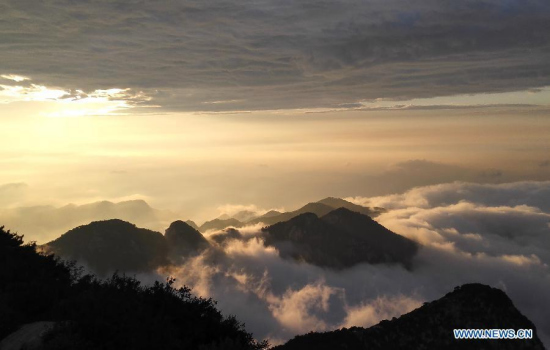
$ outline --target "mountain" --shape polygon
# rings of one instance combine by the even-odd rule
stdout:
[[[313,213],[319,216],[324,215],[334,209],[334,208],[324,204],[320,203],[309,203],[297,210],[290,212],[281,213],[277,215],[272,215],[268,216],[264,215],[257,218],[246,223],[249,224],[257,224],[261,222],[266,225],[272,225],[276,223],[286,221],[291,219],[299,215],[306,213]],[[268,214],[272,212],[268,212]]]
[[[185,223],[193,228],[193,229],[198,230],[199,230],[199,227],[198,226],[194,221],[190,220],[186,220]]]
[[[260,350],[268,346],[267,342],[256,342],[253,337],[235,317],[224,317],[216,307],[216,301],[195,297],[187,287],[175,289],[173,279],[165,283],[156,282],[144,285],[134,278],[114,274],[110,278],[103,280],[91,275],[78,274],[78,267],[65,263],[54,256],[37,253],[35,244],[23,244],[22,237],[0,228],[0,348],[5,349],[38,349],[31,346],[39,344],[39,350],[65,350],[74,349],[85,350],[102,349],[106,350],[125,349],[141,350],[150,349],[227,349]],[[109,224],[113,226],[124,226],[123,222]]]
[[[262,215],[261,216],[261,217],[266,218],[272,217],[275,216],[282,214],[282,213],[276,210],[271,210],[266,213]]]
[[[224,232],[222,232],[213,234],[209,238],[219,244],[223,244],[227,241],[236,239],[239,240],[243,238],[242,234],[236,229],[232,228],[227,228],[222,231]]]
[[[246,222],[254,219],[258,216],[256,212],[248,210],[244,210],[242,211],[235,213],[237,214],[232,215],[232,217],[242,222]]]
[[[409,267],[411,261],[418,249],[418,244],[407,238],[393,232],[381,225],[370,217],[344,208],[339,208],[320,218],[335,227],[342,229],[346,232],[353,245],[352,251],[356,251],[358,255],[363,255],[370,263],[385,262],[400,262]]]
[[[316,203],[324,204],[336,209],[339,208],[345,208],[350,210],[356,212],[373,217],[377,216],[385,211],[385,209],[377,207],[366,207],[362,206],[352,203],[340,198],[330,197],[321,200]]]
[[[323,333],[311,333],[295,337],[283,345],[272,348],[279,350],[327,350],[350,349],[358,350],[417,349],[448,349],[497,350],[520,349],[543,350],[544,346],[538,337],[533,323],[518,311],[505,293],[501,290],[480,284],[467,284],[460,287],[442,297],[398,318],[387,320],[367,329],[356,327]],[[533,339],[525,340],[454,340],[453,329],[530,329],[534,330]]]
[[[368,216],[343,208],[339,208],[328,213],[320,218],[312,213],[305,213],[288,220],[262,229],[266,245],[276,246],[283,257],[288,257],[320,266],[335,268],[345,268],[361,263],[400,263],[409,269],[412,263],[411,261],[418,249],[417,243],[396,234],[379,224]]]
[[[149,271],[167,263],[167,255],[168,247],[163,235],[157,232],[137,227],[130,223],[117,219],[97,221],[70,230],[57,239],[44,245],[45,250],[67,259],[85,262],[94,271],[101,274],[116,270],[125,271]]]
[[[206,222],[198,228],[200,232],[205,232],[211,230],[220,230],[224,229],[228,227],[234,227],[238,228],[243,226],[243,223],[238,220],[233,218],[228,218],[230,219],[216,219],[209,221]]]
[[[372,208],[360,206],[342,199],[333,197],[328,197],[316,202],[309,203],[297,210],[289,212],[282,213],[275,211],[271,211],[259,217],[248,221],[247,224],[257,224],[261,222],[266,225],[272,225],[276,223],[289,220],[301,214],[308,213],[313,213],[318,216],[322,216],[335,209],[343,208],[366,215],[373,217],[377,216],[385,211],[385,209],[376,207]]]
[[[174,222],[173,222],[165,232],[165,237],[168,247],[169,253],[172,259],[178,260],[179,258],[188,256],[192,254],[196,254],[210,246],[209,242],[205,239],[201,233],[185,222],[179,220]]]
[[[232,217],[227,214],[223,214],[218,217],[217,218],[217,219],[222,220],[226,220],[231,218]]]
[[[151,207],[144,200],[130,200],[116,203],[107,201],[102,201],[80,205],[70,204],[61,207],[47,206],[40,206],[9,208],[0,208],[0,221],[4,224],[19,228],[19,232],[23,234],[28,241],[37,241],[43,243],[58,237],[61,232],[65,232],[75,227],[95,221],[112,219],[116,218],[134,223],[141,227],[145,227],[155,230],[162,230],[178,216],[166,210],[158,210]]]

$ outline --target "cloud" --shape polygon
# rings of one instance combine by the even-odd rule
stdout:
[[[443,295],[458,285],[473,282],[485,283],[505,290],[517,307],[533,321],[545,342],[550,341],[550,323],[545,312],[550,306],[550,297],[547,292],[550,288],[550,210],[534,206],[542,203],[549,185],[545,182],[521,182],[496,185],[453,183],[417,188],[402,194],[361,200],[388,204],[392,210],[377,217],[379,222],[398,233],[418,241],[422,246],[410,271],[395,265],[358,265],[338,272],[303,263],[282,259],[274,248],[264,246],[259,234],[259,227],[249,227],[245,229],[247,233],[228,240],[181,265],[158,273],[174,275],[180,284],[187,284],[201,295],[214,298],[223,312],[237,315],[258,338],[268,338],[277,344],[295,335],[314,330],[321,331],[353,326],[370,326],[382,320],[396,317]]]
[[[483,182],[495,183],[516,180],[513,174],[508,175],[507,173],[499,169],[489,168],[481,168],[468,167],[461,164],[455,164],[447,162],[441,162],[422,159],[411,159],[391,164],[385,169],[375,174],[363,175],[354,182],[347,191],[349,193],[362,191],[374,196],[405,191],[415,187],[423,186],[441,183],[449,183],[453,181],[457,181],[472,182],[476,183]],[[374,203],[376,199],[370,199]],[[360,202],[360,198],[356,199]]]
[[[4,1],[0,15],[0,29],[3,54],[0,61],[4,76],[29,76],[39,85],[60,87],[63,91],[79,89],[87,93],[101,89],[124,88],[141,91],[152,98],[151,103],[169,110],[242,110],[321,107],[334,107],[382,98],[403,100],[448,95],[535,89],[549,85],[550,67],[548,44],[550,36],[550,8],[546,0],[475,1],[471,0],[459,2],[427,0],[412,3],[402,0],[360,2],[345,0],[336,2],[307,0],[298,2],[266,0],[250,2],[219,1],[183,2],[163,1],[152,3],[144,0],[77,3],[68,0],[40,2],[31,6],[25,1]]]
[[[369,327],[374,325],[381,320],[400,316],[405,312],[411,311],[423,305],[419,300],[418,300],[408,296],[397,296],[389,298],[384,296],[381,296],[370,303],[358,305],[347,310],[347,315],[342,325],[342,326],[347,328],[355,326],[364,327]]]
[[[1,78],[14,81],[15,82],[20,82],[25,81],[30,79],[31,78],[16,75],[10,74],[2,74],[4,75],[0,75],[0,79]]]
[[[47,116],[67,116],[71,117],[76,116],[110,115],[115,114],[123,114],[123,112],[131,108],[136,108],[152,100],[141,91],[132,91],[128,88],[124,89],[113,88],[111,89],[97,89],[92,91],[86,92],[79,89],[75,90],[68,90],[32,83],[30,78],[11,75],[4,75],[0,77],[11,80],[8,84],[0,84],[0,104],[4,104],[16,102],[48,102],[55,105],[59,111],[48,113],[41,113]],[[156,107],[149,104],[148,107]]]
[[[427,208],[459,203],[461,201],[466,201],[487,206],[511,206],[526,205],[536,207],[546,212],[550,212],[550,204],[548,200],[550,193],[550,181],[524,181],[511,183],[495,184],[487,184],[456,182],[414,188],[401,194],[368,198],[355,197],[348,199],[358,204],[380,206],[390,209],[417,207]]]

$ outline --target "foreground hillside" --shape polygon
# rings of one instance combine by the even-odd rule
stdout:
[[[314,333],[298,336],[283,345],[273,348],[279,350],[326,350],[349,349],[359,350],[416,349],[477,349],[481,350],[500,349],[530,349],[534,350],[545,349],[537,335],[534,324],[517,310],[504,291],[480,284],[468,284],[457,288],[440,299],[429,303],[409,313],[391,321],[384,321],[367,329],[356,327],[323,333]],[[453,329],[534,329],[533,340],[454,340]]]
[[[100,280],[90,275],[82,275],[74,265],[63,263],[53,256],[37,254],[35,244],[24,244],[21,236],[5,231],[2,226],[0,230],[0,325],[0,339],[4,339],[23,326],[33,324],[24,329],[33,329],[37,322],[53,324],[53,329],[43,337],[40,349],[248,349],[262,349],[267,347],[267,343],[257,343],[238,321],[232,317],[226,318],[216,309],[214,300],[194,297],[187,288],[174,289],[171,281],[145,286],[135,279],[117,275],[105,280]]]

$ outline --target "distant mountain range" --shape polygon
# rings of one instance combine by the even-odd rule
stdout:
[[[276,247],[283,258],[291,258],[324,267],[337,268],[345,268],[361,263],[399,263],[409,268],[413,257],[418,249],[417,244],[388,230],[366,215],[343,208],[335,209],[323,203],[311,203],[296,211],[274,215],[277,220],[285,218],[290,219],[263,228],[260,234],[264,239],[264,244]],[[93,222],[70,230],[58,238],[41,247],[46,251],[51,252],[68,259],[76,260],[88,266],[96,273],[103,275],[116,270],[130,272],[151,271],[161,266],[177,263],[216,244],[221,244],[230,239],[245,239],[238,230],[241,224],[235,219],[216,219],[201,225],[200,230],[208,231],[214,227],[224,227],[224,231],[212,234],[207,239],[196,228],[192,227],[193,222],[175,221],[166,229],[165,234],[137,227],[133,224],[117,219]],[[367,212],[368,208],[359,207],[363,212]]]
[[[244,223],[234,218],[221,219],[217,218],[219,219],[214,219],[206,222],[198,228],[202,232],[204,232],[212,230],[220,230],[224,229],[228,227],[233,227],[237,228],[241,227],[245,225]]]
[[[272,349],[277,350],[350,350],[426,349],[515,350],[527,349],[536,350],[543,350],[544,346],[538,337],[533,323],[518,311],[505,293],[501,290],[480,284],[467,284],[460,287],[442,297],[398,318],[384,321],[367,329],[355,327],[322,333],[310,333],[293,338],[285,344]],[[534,329],[533,339],[525,340],[488,340],[454,339],[453,329]]]
[[[101,201],[80,205],[70,204],[60,207],[50,205],[9,208],[0,208],[0,223],[10,227],[17,227],[19,232],[25,236],[26,241],[46,242],[73,228],[95,221],[118,219],[130,222],[142,227],[161,232],[172,222],[182,216],[168,210],[161,210],[153,208],[145,200],[129,200],[119,202]],[[285,221],[302,213],[311,212],[321,216],[336,208],[343,207],[373,217],[384,211],[380,208],[367,208],[336,198],[329,197],[317,202],[311,203],[297,210],[284,213],[272,210],[262,215],[250,210],[243,210],[230,216],[225,214],[215,219],[207,221],[200,226],[187,218],[185,222],[193,228],[202,232],[220,230],[230,227],[238,228],[243,226],[261,223],[267,226],[278,222]]]
[[[57,237],[62,233],[81,225],[87,224],[93,221],[106,220],[115,218],[134,223],[139,226],[158,231],[163,229],[172,221],[177,218],[177,214],[164,210],[153,209],[147,202],[141,200],[131,200],[115,203],[108,201],[102,201],[80,205],[71,204],[60,207],[48,206],[35,206],[0,209],[0,222],[10,227],[17,227],[19,232],[25,235],[26,241],[47,241]]]
[[[241,211],[231,216],[223,215],[213,220],[205,222],[199,229],[202,233],[211,230],[221,230],[230,227],[238,228],[248,225],[255,225],[261,223],[267,226],[280,222],[286,221],[305,213],[312,213],[320,217],[337,208],[345,208],[371,217],[375,217],[384,212],[385,209],[376,207],[372,208],[360,206],[339,198],[328,197],[319,201],[310,203],[296,210],[282,213],[278,211],[271,210],[264,214],[256,217],[255,213],[250,211]]]

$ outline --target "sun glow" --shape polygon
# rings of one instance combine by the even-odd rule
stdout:
[[[41,116],[52,117],[74,117],[112,115],[116,114],[119,115],[141,103],[152,100],[142,92],[135,92],[130,89],[115,88],[107,89],[97,89],[88,93],[80,89],[74,90],[67,90],[60,88],[46,86],[27,82],[31,78],[10,74],[0,75],[0,104],[9,104],[19,102],[46,102],[49,106],[39,113]],[[2,80],[10,81],[2,84]]]

